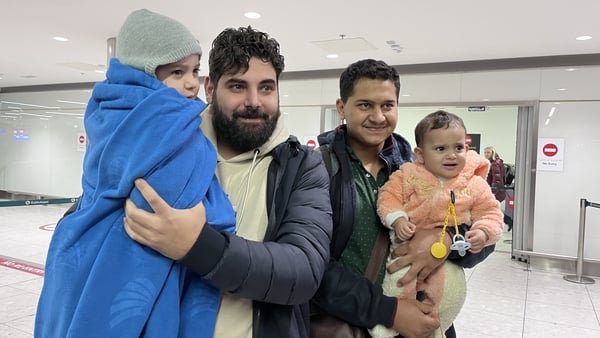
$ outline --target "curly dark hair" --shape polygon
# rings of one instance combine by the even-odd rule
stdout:
[[[396,98],[398,99],[400,88],[400,84],[399,75],[396,69],[390,66],[386,63],[384,61],[371,59],[362,59],[348,66],[341,75],[339,83],[340,89],[340,97],[342,102],[346,103],[349,97],[353,95],[355,83],[359,80],[363,78],[383,80],[389,80],[393,82],[396,88]]]
[[[251,57],[256,57],[265,62],[270,62],[275,69],[277,80],[284,69],[284,58],[280,53],[280,47],[278,42],[267,34],[254,29],[250,25],[249,27],[228,28],[221,32],[214,40],[212,44],[212,48],[209,54],[209,76],[212,82],[216,84],[223,74],[234,74],[248,69]]]
[[[415,136],[415,141],[417,146],[421,146],[425,135],[428,131],[443,128],[445,129],[451,126],[455,126],[462,127],[466,133],[466,128],[464,123],[462,119],[457,115],[443,110],[439,110],[425,116],[417,125],[414,132]]]

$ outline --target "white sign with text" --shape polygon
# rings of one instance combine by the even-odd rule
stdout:
[[[564,153],[564,139],[560,138],[538,138],[537,165],[537,171],[563,171]]]

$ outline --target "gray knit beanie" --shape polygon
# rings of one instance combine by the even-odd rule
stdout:
[[[144,9],[140,9],[133,12],[127,17],[118,34],[116,41],[116,58],[122,63],[141,70],[155,78],[156,67],[176,62],[194,54],[201,55],[202,51],[198,41],[186,27],[174,19]]]

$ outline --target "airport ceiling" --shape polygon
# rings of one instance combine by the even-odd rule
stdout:
[[[259,0],[185,1],[129,0],[73,1],[20,0],[3,2],[0,6],[0,89],[14,90],[36,86],[103,81],[107,58],[107,39],[115,37],[126,16],[135,9],[146,8],[177,19],[186,25],[198,38],[205,52],[201,65],[201,76],[207,73],[207,55],[213,38],[226,27],[252,26],[268,33],[279,41],[286,61],[286,73],[340,69],[361,58],[380,59],[397,66],[484,60],[510,59],[526,57],[558,56],[600,53],[600,0],[526,0],[485,1],[479,0],[386,0],[382,1],[334,0],[313,0],[293,1]],[[247,12],[261,13],[260,19],[249,19],[243,16]],[[592,36],[588,41],[575,40],[580,36]],[[54,41],[56,36],[68,38],[66,42]],[[333,53],[340,55],[337,59],[326,58]]]

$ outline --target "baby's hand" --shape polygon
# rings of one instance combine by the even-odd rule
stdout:
[[[483,230],[479,229],[473,229],[475,230],[470,230],[465,233],[465,240],[471,244],[471,248],[469,251],[472,253],[477,253],[481,251],[485,245],[488,239],[487,234]]]
[[[405,241],[409,240],[414,235],[415,231],[415,225],[411,223],[403,217],[399,217],[392,225],[395,230],[396,235],[400,240]]]

